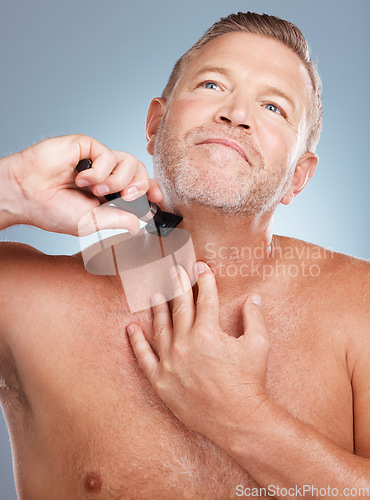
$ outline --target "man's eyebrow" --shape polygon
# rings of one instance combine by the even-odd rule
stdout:
[[[204,73],[219,73],[228,76],[230,76],[231,72],[226,68],[225,67],[211,66],[206,66],[201,68],[196,72],[194,76],[195,78],[199,76]]]
[[[277,87],[271,86],[267,86],[269,87],[264,87],[263,92],[265,94],[270,94],[278,96],[283,98],[290,103],[293,109],[297,108],[296,107],[296,104],[293,98],[291,97],[286,93]]]

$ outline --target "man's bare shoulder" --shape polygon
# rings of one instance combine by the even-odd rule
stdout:
[[[13,242],[0,242],[0,263],[3,282],[9,279],[13,281],[21,282],[29,276],[36,274],[40,274],[40,279],[46,279],[51,278],[56,275],[69,268],[72,273],[83,271],[83,262],[79,255],[74,256],[58,255],[47,255],[31,246],[25,244]]]
[[[78,303],[80,308],[89,303],[95,303],[97,297],[109,296],[113,294],[123,293],[119,280],[116,276],[96,276],[87,272],[82,259],[80,255],[71,256],[61,255],[47,255],[30,246],[17,243],[2,242],[0,246],[0,263],[1,283],[0,287],[1,309],[5,316],[9,316],[11,310],[22,308],[22,304],[27,304],[27,308],[33,308],[35,316],[47,303],[51,309],[52,302],[62,310],[64,306],[69,307],[73,302]]]
[[[305,241],[278,236],[277,241],[277,246],[286,266],[292,265],[299,269],[296,280],[298,290],[306,297],[311,309],[315,311],[321,323],[327,321],[333,325],[340,321],[342,329],[368,337],[369,311],[370,311],[368,293],[370,278],[370,265],[368,261],[334,251]]]
[[[60,330],[74,343],[74,339],[86,337],[87,330],[100,329],[103,333],[108,329],[114,331],[118,324],[123,328],[133,319],[128,307],[126,297],[119,276],[97,276],[87,272],[82,259],[75,256],[54,256],[46,255],[29,246],[15,243],[0,244],[0,373],[11,358],[10,352],[21,352],[25,349],[37,350],[35,346],[46,345],[54,334],[57,338]],[[30,338],[37,339],[32,348],[28,342]],[[17,338],[23,338],[22,342],[18,342]]]
[[[288,263],[289,261],[296,262],[302,261],[311,266],[314,275],[316,270],[318,276],[322,279],[333,279],[339,285],[346,287],[363,285],[368,284],[370,267],[370,262],[359,258],[337,252],[319,245],[301,240],[287,237],[276,236],[276,250],[283,259]]]

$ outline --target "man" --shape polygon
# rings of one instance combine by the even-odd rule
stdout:
[[[307,496],[325,496],[348,489],[360,497],[369,486],[370,467],[368,338],[365,314],[365,262],[329,253],[310,244],[272,235],[272,215],[279,202],[290,203],[312,177],[318,160],[314,152],[320,128],[320,91],[312,63],[307,59],[303,37],[295,27],[276,18],[248,13],[223,19],[176,67],[162,98],[152,100],[147,121],[148,150],[154,154],[155,175],[163,194],[163,202],[155,183],[147,178],[142,165],[125,153],[111,152],[92,139],[80,136],[48,140],[2,161],[2,227],[21,222],[75,235],[82,216],[100,205],[100,195],[120,190],[126,199],[147,192],[149,199],[184,217],[182,227],[191,233],[197,259],[196,309],[191,290],[174,298],[171,314],[161,297],[153,297],[153,310],[130,315],[118,277],[89,275],[78,257],[49,257],[19,245],[2,244],[1,383],[3,407],[11,433],[17,486],[20,498],[82,498],[90,494],[102,498],[231,498],[259,491],[259,496],[289,497],[291,489],[313,485]],[[99,220],[100,227],[127,227],[135,234],[139,226],[134,216],[113,210]],[[81,158],[92,158],[94,168],[75,177],[73,168]],[[174,290],[189,280],[182,269],[173,270]],[[126,326],[138,361],[166,406],[160,400],[137,363],[125,331]],[[92,187],[93,194],[74,189]]]

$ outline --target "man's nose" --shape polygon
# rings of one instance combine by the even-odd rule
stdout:
[[[251,107],[251,103],[247,96],[239,94],[229,94],[223,102],[215,114],[215,120],[217,123],[226,124],[233,127],[240,127],[251,133],[253,129],[253,120]]]

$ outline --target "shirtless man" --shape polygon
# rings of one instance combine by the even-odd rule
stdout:
[[[23,222],[54,231],[76,234],[79,219],[99,204],[103,193],[137,187],[135,197],[146,191],[150,200],[184,217],[181,226],[191,233],[198,261],[207,264],[195,288],[196,311],[190,291],[173,300],[172,315],[161,301],[151,309],[130,315],[119,277],[88,275],[79,257],[48,257],[24,245],[1,244],[1,401],[11,435],[17,491],[21,499],[135,498],[140,499],[228,499],[250,494],[253,488],[273,486],[267,493],[278,498],[288,496],[285,489],[313,485],[317,490],[305,491],[305,497],[332,496],[333,489],[360,497],[370,478],[369,365],[370,346],[365,317],[365,262],[333,253],[307,243],[272,235],[272,215],[279,202],[290,203],[312,177],[318,160],[314,152],[320,128],[319,92],[312,67],[281,41],[261,35],[260,24],[267,23],[276,35],[284,29],[296,40],[298,31],[269,17],[249,15],[236,19],[247,26],[209,40],[186,58],[178,76],[170,82],[162,98],[151,101],[147,125],[148,150],[154,154],[155,177],[162,189],[163,201],[155,183],[148,180],[142,165],[126,153],[112,152],[90,138],[79,136],[51,139],[1,161],[1,227]],[[134,216],[113,210],[99,227],[127,227],[135,234],[139,225]],[[94,168],[75,177],[74,168],[80,159],[91,157]],[[187,279],[182,269],[173,277],[174,288]],[[75,187],[92,186],[93,196]],[[137,364],[129,339],[144,371]]]

